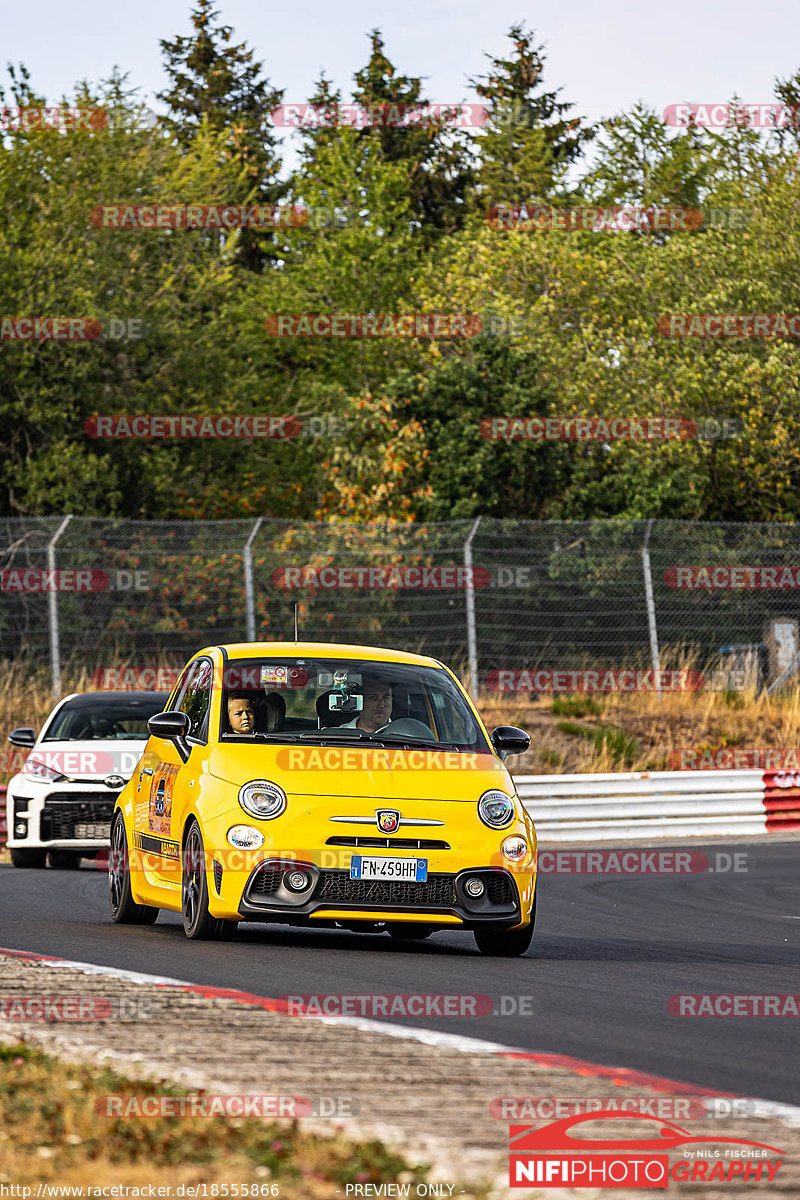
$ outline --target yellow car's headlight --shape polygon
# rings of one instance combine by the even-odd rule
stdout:
[[[238,796],[240,805],[248,814],[261,819],[272,819],[278,816],[285,810],[287,803],[286,795],[279,786],[269,781],[257,780],[248,783],[241,788]]]
[[[492,790],[484,793],[478,802],[478,813],[482,822],[491,828],[501,828],[510,824],[516,815],[515,807],[512,799],[506,794],[497,790]]]

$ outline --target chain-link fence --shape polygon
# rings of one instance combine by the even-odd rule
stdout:
[[[79,659],[91,667],[179,662],[204,645],[241,640],[292,640],[295,601],[302,640],[384,645],[432,654],[468,675],[472,688],[510,680],[508,690],[551,690],[524,672],[624,668],[654,669],[694,661],[696,666],[747,661],[765,682],[786,673],[797,653],[800,535],[794,525],[663,521],[535,522],[484,518],[427,525],[293,523],[273,520],[159,522],[52,517],[0,520],[0,656],[51,664],[54,690],[59,692],[61,664]]]

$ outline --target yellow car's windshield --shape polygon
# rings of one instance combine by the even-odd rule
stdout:
[[[223,674],[220,738],[226,741],[266,739],[290,742],[334,738],[459,749],[491,753],[485,737],[459,689],[443,668],[364,660],[289,656],[280,658],[256,658],[227,661]]]

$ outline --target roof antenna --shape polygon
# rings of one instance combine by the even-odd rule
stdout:
[[[294,610],[294,640],[296,644],[298,641],[298,603],[299,602],[295,601],[293,606]]]

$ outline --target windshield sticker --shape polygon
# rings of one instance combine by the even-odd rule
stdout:
[[[261,666],[260,679],[262,687],[281,688],[304,688],[308,682],[308,673],[303,667],[290,667],[283,665],[270,664]]]
[[[281,665],[266,665],[261,667],[261,681],[262,685],[267,685],[283,687],[287,686],[288,682],[288,667]]]

